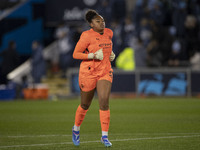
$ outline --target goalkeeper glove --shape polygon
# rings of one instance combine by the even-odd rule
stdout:
[[[113,51],[112,52],[109,58],[111,62],[112,61],[115,59],[115,55]]]
[[[100,49],[94,53],[89,53],[88,55],[88,59],[92,59],[103,60],[103,53],[102,49]]]
[[[88,55],[88,59],[94,59],[94,53],[89,53]]]
[[[94,59],[103,60],[103,53],[102,49],[100,49],[94,53]]]

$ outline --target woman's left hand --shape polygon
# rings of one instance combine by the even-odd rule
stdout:
[[[115,55],[113,51],[112,52],[109,58],[111,62],[112,61],[115,59]]]

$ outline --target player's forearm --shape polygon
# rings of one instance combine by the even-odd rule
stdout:
[[[84,60],[87,59],[92,59],[103,60],[103,53],[102,49],[100,49],[94,53],[86,53],[88,54],[84,53],[83,53],[82,49],[84,49],[77,46],[76,47],[73,54],[73,58],[76,59]]]
[[[83,59],[88,59],[88,54],[83,53],[79,52],[74,52],[73,54],[73,58],[76,59],[85,60]]]

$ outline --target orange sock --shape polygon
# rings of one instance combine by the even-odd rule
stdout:
[[[75,120],[75,124],[76,126],[80,126],[82,123],[87,112],[87,110],[85,110],[79,105],[76,111]]]
[[[101,126],[102,131],[104,131],[108,132],[109,128],[110,118],[110,110],[99,110],[100,114],[100,118]]]

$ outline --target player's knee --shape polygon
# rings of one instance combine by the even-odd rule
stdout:
[[[88,110],[90,105],[86,104],[81,104],[81,106],[84,110]]]
[[[108,97],[99,97],[100,105],[100,109],[103,110],[108,110],[109,108],[109,101],[108,103],[109,99]]]
[[[104,105],[100,105],[100,110],[109,110],[109,105],[107,104],[102,104]]]

